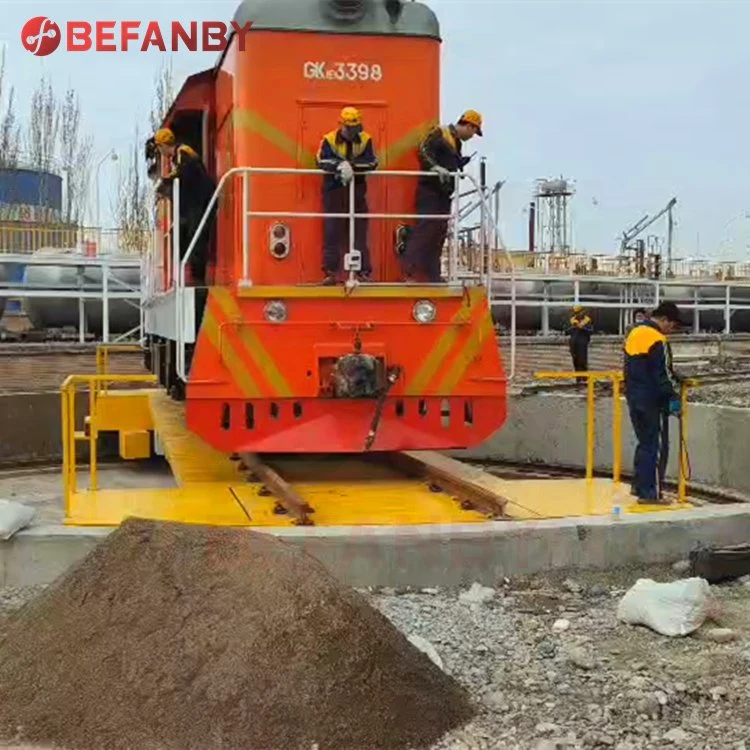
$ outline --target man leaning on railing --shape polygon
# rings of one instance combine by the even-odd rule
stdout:
[[[177,142],[174,134],[169,128],[162,128],[155,134],[154,141],[159,152],[170,159],[173,167],[169,174],[161,180],[156,193],[171,197],[173,180],[178,179],[180,187],[179,203],[180,243],[180,259],[184,257],[214,193],[215,184],[205,167],[201,158],[191,147]],[[215,213],[215,206],[212,215],[197,240],[188,263],[192,283],[197,286],[205,285],[212,226]]]
[[[482,136],[482,116],[477,112],[468,109],[459,119],[457,124],[444,127],[436,126],[429,132],[418,148],[422,172],[437,172],[438,178],[427,176],[420,178],[417,189],[416,207],[418,215],[450,215],[455,184],[453,173],[461,171],[471,159],[462,155],[462,143],[477,135]],[[448,218],[438,219],[425,218],[418,220],[412,233],[406,241],[402,261],[407,281],[413,281],[416,274],[424,274],[430,283],[441,283],[441,256],[448,229]]]
[[[318,167],[329,173],[324,176],[322,189],[323,209],[326,214],[341,214],[349,212],[349,185],[354,178],[354,211],[358,214],[368,214],[366,173],[377,168],[378,163],[371,135],[364,131],[361,112],[353,107],[345,107],[341,112],[339,121],[340,127],[324,135],[321,141],[317,159]],[[344,244],[348,248],[349,220],[328,216],[324,220],[323,272],[325,276],[323,284],[328,286],[336,284]],[[372,271],[368,243],[368,222],[366,218],[355,219],[355,249],[361,253],[361,268],[358,275],[360,281],[369,281]]]

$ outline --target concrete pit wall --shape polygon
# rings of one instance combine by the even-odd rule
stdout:
[[[562,394],[557,393],[510,397],[507,420],[503,429],[481,445],[471,450],[454,452],[455,457],[491,461],[507,461],[517,463],[540,463],[558,467],[584,467],[586,460],[586,398],[577,394]],[[750,496],[750,472],[747,459],[750,442],[750,409],[690,403],[687,412],[687,440],[692,482],[734,490]],[[611,398],[597,399],[595,414],[595,470],[612,471],[613,417],[613,403]],[[621,399],[623,419],[623,473],[632,474],[635,440],[624,399]],[[678,419],[671,418],[670,423],[670,456],[667,476],[675,481],[678,475]]]
[[[62,461],[62,440],[61,397],[58,392],[46,393],[20,393],[9,395],[0,395],[0,468],[23,464],[57,461]],[[104,458],[116,456],[118,452],[118,443],[116,435],[101,435],[99,441],[99,455]],[[76,397],[76,428],[82,431],[85,417],[88,412],[88,394],[82,393]],[[77,447],[78,461],[88,460],[88,446],[80,442]]]

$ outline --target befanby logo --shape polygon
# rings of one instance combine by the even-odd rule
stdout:
[[[239,50],[244,52],[247,33],[253,25],[250,21],[241,26],[233,20],[229,25],[220,21],[190,22],[186,24],[172,21],[165,29],[159,22],[125,21],[68,21],[65,25],[65,49],[70,52],[126,52],[134,49],[144,52],[154,49],[162,51],[209,51],[222,52],[226,48],[230,30],[234,31],[237,37]],[[25,49],[37,56],[46,56],[54,52],[61,44],[63,37],[59,26],[46,16],[37,16],[26,22],[21,32],[21,41]]]
[[[22,30],[21,34],[23,47],[36,56],[47,56],[56,50],[60,44],[61,40],[61,34],[59,26],[49,18],[42,16],[38,16],[27,21]]]

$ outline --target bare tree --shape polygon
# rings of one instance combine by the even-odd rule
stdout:
[[[91,175],[91,157],[93,146],[93,137],[81,135],[81,112],[78,97],[73,89],[68,89],[59,112],[60,131],[59,136],[60,163],[66,179],[66,201],[64,215],[66,223],[79,223],[84,216]]]
[[[21,132],[20,125],[16,120],[14,104],[14,87],[10,87],[7,98],[7,103],[3,105],[5,97],[5,47],[0,54],[0,167],[11,168],[18,166],[21,147]]]
[[[149,199],[150,193],[149,184],[145,175],[142,146],[138,126],[136,125],[131,161],[127,166],[124,175],[120,172],[118,179],[118,190],[116,204],[116,214],[118,226],[120,230],[120,245],[123,250],[141,252],[145,250],[148,239],[148,231],[151,227],[151,215]]]
[[[155,90],[150,117],[150,121],[152,132],[156,131],[160,126],[174,99],[174,81],[172,63],[171,57],[168,63],[163,62],[159,71],[155,77]]]
[[[43,76],[40,81],[39,85],[32,95],[28,128],[25,145],[33,168],[43,171],[50,171],[55,161],[60,120],[60,111],[51,81]]]

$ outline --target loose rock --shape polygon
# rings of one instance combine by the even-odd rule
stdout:
[[[718,643],[728,643],[737,639],[737,635],[733,630],[728,628],[711,628],[706,631],[705,634],[706,639]]]
[[[488,602],[496,596],[495,590],[487,587],[485,587],[478,583],[474,583],[469,590],[460,594],[459,598],[461,602],[471,604],[483,604]]]
[[[669,742],[676,745],[687,745],[691,740],[690,734],[678,727],[670,730],[665,734],[663,738],[665,742]]]
[[[574,646],[567,649],[566,656],[568,661],[575,666],[585,670],[590,670],[594,668],[595,664],[594,658],[587,651],[585,648],[578,646]]]

